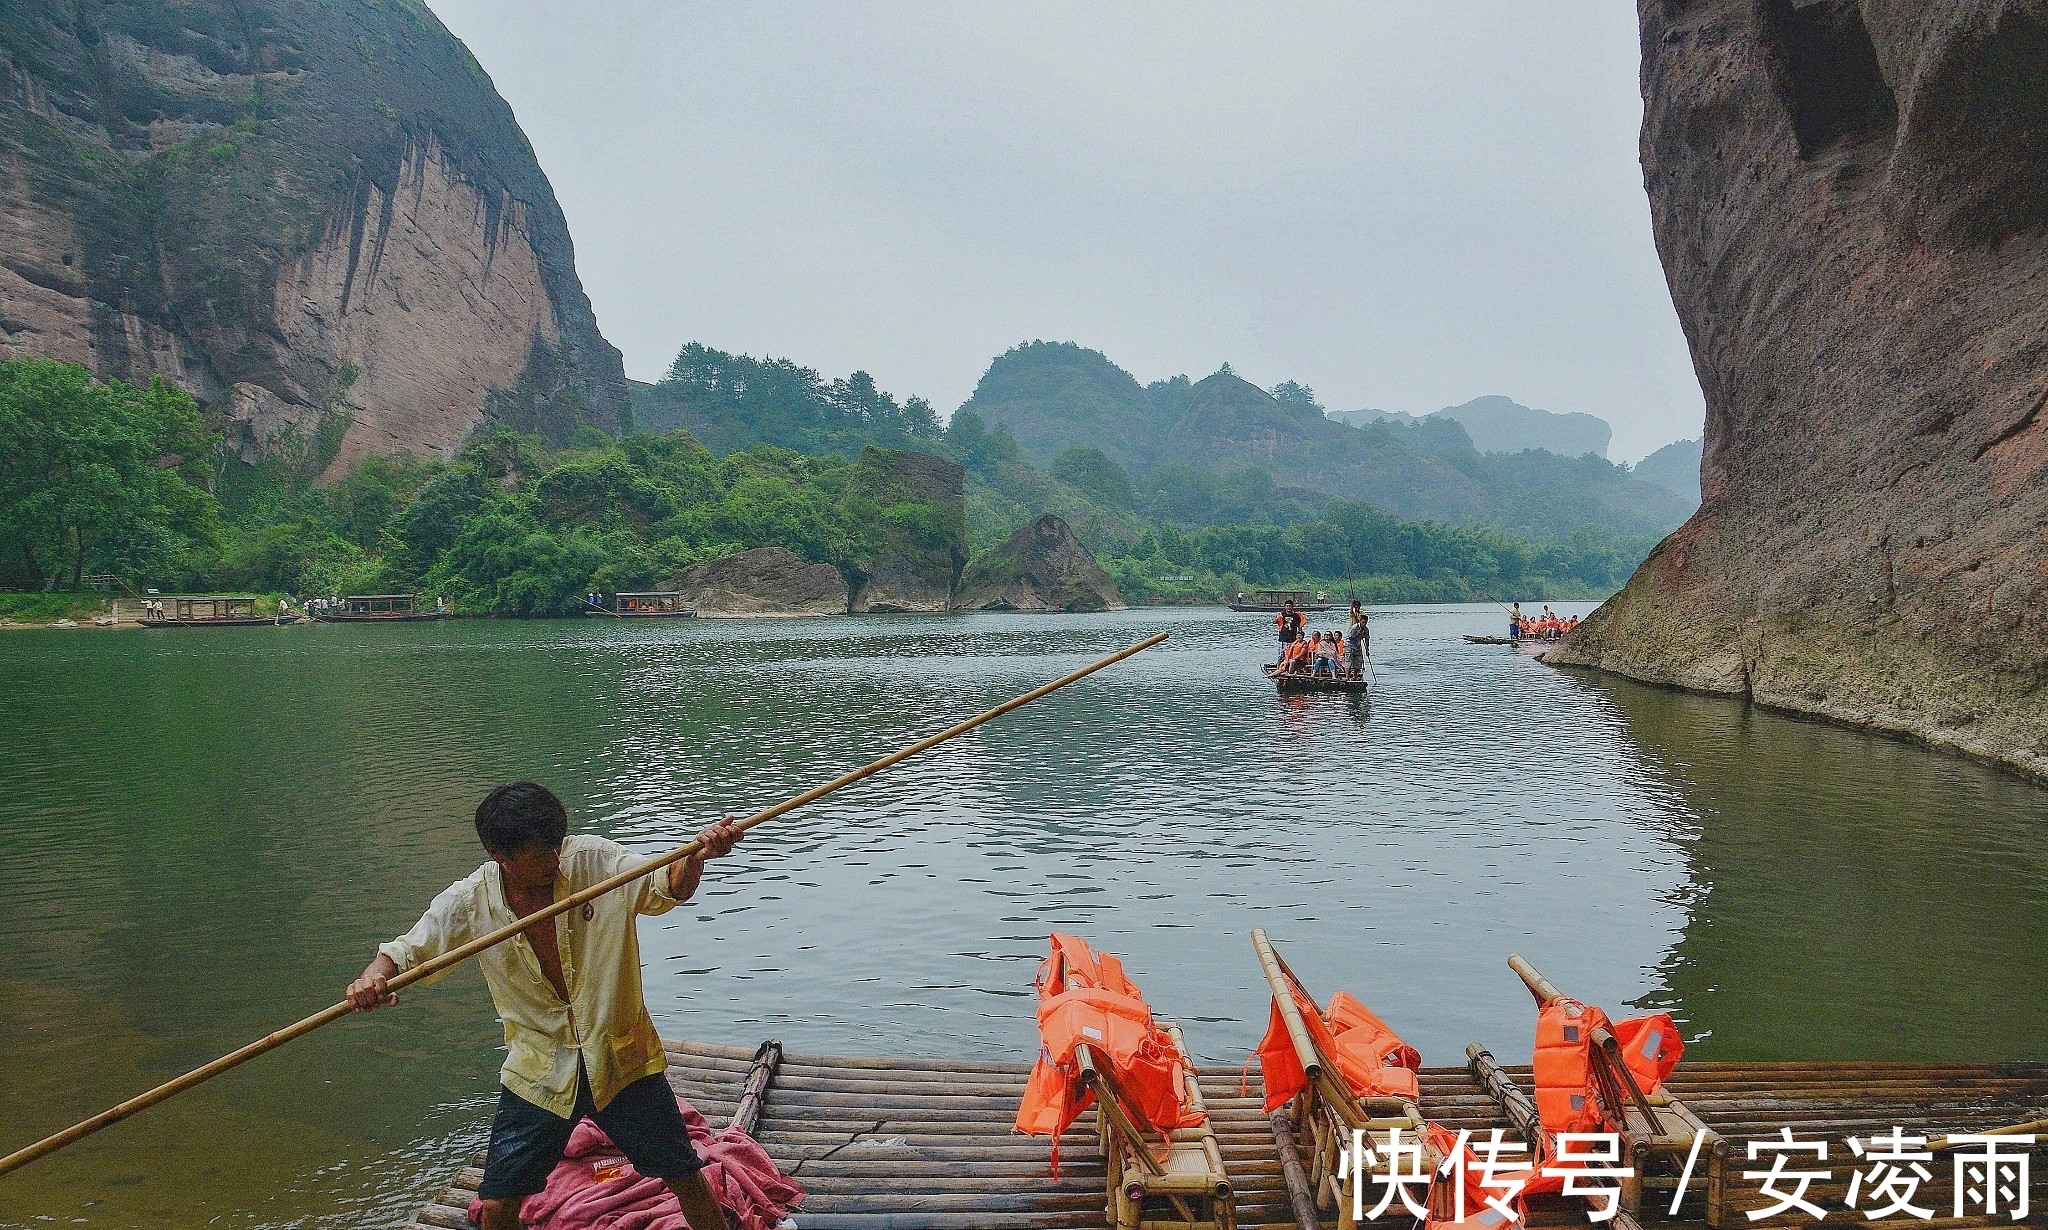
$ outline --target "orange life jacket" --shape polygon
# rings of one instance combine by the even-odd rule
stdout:
[[[1513,1219],[1495,1209],[1487,1200],[1501,1198],[1505,1186],[1485,1187],[1481,1182],[1487,1177],[1482,1170],[1469,1165],[1466,1157],[1452,1158],[1458,1143],[1457,1133],[1431,1120],[1426,1129],[1427,1139],[1440,1156],[1454,1161],[1464,1191],[1463,1220],[1426,1218],[1423,1230],[1503,1230],[1511,1220],[1517,1225],[1526,1225],[1526,1200],[1532,1196],[1560,1193],[1563,1189],[1564,1175],[1540,1175],[1538,1162],[1525,1169],[1495,1172],[1496,1184],[1509,1184],[1518,1179],[1523,1185],[1513,1199],[1504,1202],[1517,1211]],[[1449,1181],[1439,1174],[1437,1182]]]
[[[1077,937],[1054,932],[1050,937],[1051,955],[1040,965],[1036,980],[1041,1049],[1028,1080],[1015,1123],[1017,1132],[1058,1139],[1094,1101],[1093,1092],[1081,1079],[1075,1046],[1088,1045],[1098,1070],[1108,1073],[1120,1094],[1119,1103],[1141,1130],[1149,1128],[1164,1135],[1177,1127],[1198,1127],[1205,1118],[1183,1104],[1185,1069],[1168,1033],[1155,1024],[1149,1007],[1114,955],[1096,952]]]
[[[1290,987],[1305,1028],[1318,1049],[1335,1064],[1348,1087],[1359,1097],[1394,1097],[1418,1102],[1420,1054],[1359,1001],[1344,991],[1335,992],[1326,1015],[1299,985]],[[1278,1005],[1269,1006],[1269,1025],[1257,1051],[1266,1092],[1265,1111],[1270,1114],[1308,1086],[1307,1075],[1292,1044]]]
[[[1561,996],[1539,1010],[1535,1038],[1534,1071],[1535,1097],[1541,1122],[1547,1133],[1618,1131],[1621,1107],[1602,1106],[1592,1068],[1593,1029],[1605,1026],[1616,1038],[1624,1063],[1646,1095],[1656,1093],[1682,1056],[1683,1044],[1672,1018],[1666,1013],[1613,1023],[1601,1009]]]

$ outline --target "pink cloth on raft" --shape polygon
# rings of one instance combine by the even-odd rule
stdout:
[[[661,1180],[639,1175],[593,1121],[585,1119],[573,1130],[563,1160],[552,1170],[544,1190],[526,1198],[521,1207],[521,1219],[529,1230],[691,1230],[676,1199]],[[781,1173],[760,1145],[744,1132],[731,1127],[714,1134],[705,1118],[684,1098],[677,1098],[695,1152],[706,1163],[702,1172],[718,1202],[740,1230],[772,1230],[805,1197],[802,1185]],[[472,1222],[481,1222],[482,1201],[473,1199],[467,1212]]]

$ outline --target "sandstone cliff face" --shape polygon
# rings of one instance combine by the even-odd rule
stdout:
[[[697,566],[668,586],[684,594],[684,602],[695,609],[700,617],[843,615],[849,610],[849,589],[843,576],[830,564],[810,564],[783,547],[762,547]]]
[[[853,613],[931,613],[948,611],[967,553],[963,469],[957,464],[920,453],[865,448],[848,484],[847,499],[867,501],[877,517],[878,546],[852,567],[854,587],[851,609]]]
[[[2048,554],[2039,530],[2048,505],[2048,121],[2048,0],[1639,0],[1645,102],[1642,155],[1658,246],[1708,403],[1700,511],[1653,553],[1627,586],[1548,659],[1604,667],[1647,680],[1723,692],[1893,730],[2047,774]]]
[[[160,372],[196,394],[249,461],[281,453],[339,468],[368,453],[447,454],[486,416],[560,438],[587,422],[613,432],[628,420],[620,356],[601,338],[576,274],[566,222],[513,117],[467,51],[414,0],[342,0],[314,5],[275,0],[198,0],[81,6],[54,0],[19,0],[0,24],[0,357],[47,357],[83,363],[102,376],[138,379]]]
[[[954,609],[970,611],[1085,612],[1126,609],[1119,591],[1086,547],[1074,538],[1067,524],[1056,515],[1044,514],[972,564],[962,577]]]

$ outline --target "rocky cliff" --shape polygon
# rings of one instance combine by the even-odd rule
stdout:
[[[1700,509],[1553,658],[1885,728],[2048,774],[2047,545],[2039,532],[2048,505],[2048,117],[2048,2],[2036,0],[1639,0],[1645,114],[1641,150],[1657,242],[1708,405]]]
[[[46,357],[82,363],[102,376],[135,379],[159,372],[192,390],[249,461],[285,453],[312,470],[376,453],[446,454],[486,417],[560,438],[587,422],[616,433],[629,411],[619,354],[602,339],[577,276],[566,221],[510,110],[463,46],[416,0],[183,0],[80,5],[58,0],[13,0],[0,21],[0,357]]]
[[[843,501],[848,510],[866,514],[873,530],[872,545],[848,569],[853,584],[852,613],[929,613],[949,610],[955,585],[968,556],[963,469],[955,463],[916,452],[870,448],[864,449],[849,479]]]
[[[1021,529],[973,563],[962,576],[954,609],[969,611],[1080,612],[1126,609],[1119,591],[1091,553],[1073,535],[1063,519],[1047,513]]]
[[[784,547],[761,547],[699,565],[667,585],[683,594],[683,601],[702,617],[841,615],[848,612],[850,593],[843,575],[830,564],[810,564]]]

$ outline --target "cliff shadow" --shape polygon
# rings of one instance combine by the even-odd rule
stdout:
[[[1609,676],[1572,676],[1610,701],[1637,745],[1648,777],[1667,786],[1697,827],[1676,837],[1688,860],[1691,889],[1686,926],[1658,970],[1663,987],[1639,1003],[1669,1009],[1682,1020],[1697,1055],[1717,1059],[2004,1060],[2048,1055],[2048,964],[2040,959],[2040,937],[2048,932],[2048,791],[2003,772],[1892,739],[1771,712],[1743,701],[1653,688]]]

